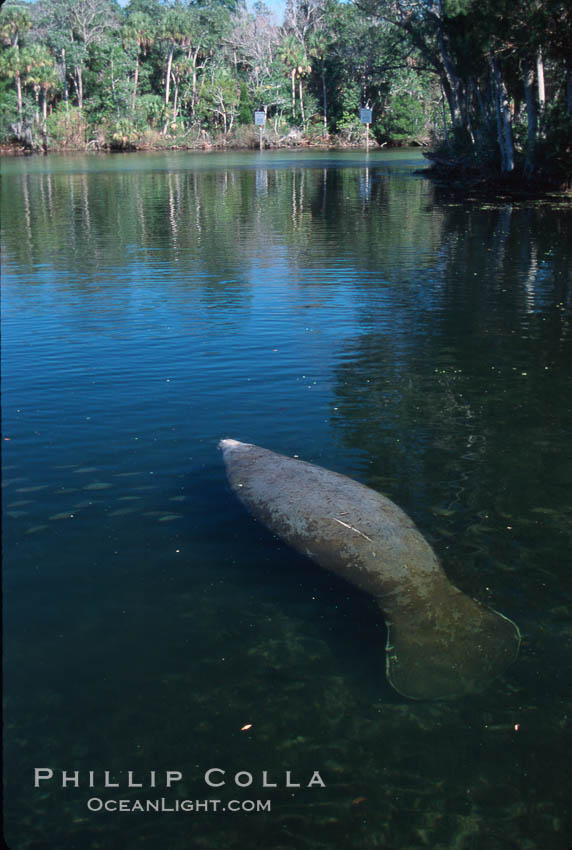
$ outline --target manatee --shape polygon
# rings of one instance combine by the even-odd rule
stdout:
[[[388,628],[385,655],[387,680],[398,693],[412,699],[449,699],[484,690],[518,655],[520,636],[518,626],[507,617],[466,595],[449,581],[434,552],[410,518],[388,498],[342,474],[247,443],[225,438],[220,442],[230,487],[250,513],[292,548],[375,597]]]

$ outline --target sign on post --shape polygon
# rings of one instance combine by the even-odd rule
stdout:
[[[365,108],[360,108],[360,120],[366,127],[366,151],[370,150],[369,149],[369,127],[371,123],[372,119],[372,109],[363,107]]]
[[[262,152],[263,149],[263,128],[265,124],[266,118],[266,113],[263,111],[255,111],[254,116],[255,121],[255,125],[259,127],[259,147]]]

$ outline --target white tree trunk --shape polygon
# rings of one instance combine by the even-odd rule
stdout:
[[[491,59],[491,67],[495,84],[496,94],[498,137],[501,153],[501,171],[504,173],[511,173],[514,169],[514,148],[512,134],[512,119],[506,86],[503,81],[498,59],[495,57]]]
[[[172,44],[169,50],[167,61],[166,73],[165,90],[165,104],[168,105],[170,96],[170,88],[171,70],[173,57],[175,48],[175,44]]]
[[[135,66],[134,72],[133,91],[132,96],[131,111],[134,112],[136,105],[136,100],[138,84],[139,72],[139,44],[137,44],[137,48]]]
[[[544,108],[546,99],[545,94],[544,71],[544,64],[541,50],[539,47],[536,59],[537,73],[538,95],[539,110],[542,112]]]
[[[325,137],[327,134],[327,95],[325,77],[325,70],[322,66],[322,82],[323,104],[323,124],[324,128],[323,133]]]

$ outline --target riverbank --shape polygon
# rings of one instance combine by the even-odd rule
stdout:
[[[120,130],[98,129],[88,138],[87,128],[76,128],[81,131],[60,136],[15,138],[0,145],[0,156],[27,155],[35,153],[138,152],[231,150],[318,149],[366,149],[365,132],[337,133],[305,132],[298,128],[266,128],[261,135],[258,129],[250,126],[238,126],[229,133],[211,134],[203,129],[184,132],[162,132],[150,129],[142,133],[124,132]],[[415,138],[404,140],[375,140],[370,133],[368,145],[370,149],[409,147],[426,148],[429,144],[429,139]]]

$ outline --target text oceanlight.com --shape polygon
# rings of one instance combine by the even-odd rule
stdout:
[[[163,812],[167,813],[180,812],[188,813],[221,812],[271,812],[271,800],[234,800],[224,801],[216,799],[196,800],[185,799],[181,800],[167,800],[166,798],[142,800],[113,799],[115,798],[104,799],[96,797],[89,799],[86,804],[89,811],[94,812]]]

